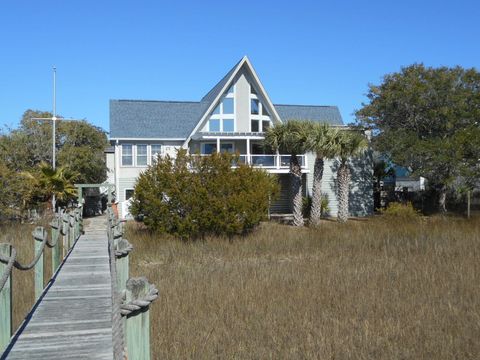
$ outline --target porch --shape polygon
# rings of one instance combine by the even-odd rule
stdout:
[[[264,137],[259,133],[210,134],[205,133],[192,139],[189,146],[190,153],[200,154],[202,156],[211,154],[219,150],[222,152],[235,153],[239,155],[238,163],[242,164],[246,164],[267,169],[270,172],[281,173],[285,173],[289,170],[291,154],[270,153],[266,151],[263,145],[263,141]],[[303,155],[297,155],[297,157],[303,173],[308,172],[307,156]]]

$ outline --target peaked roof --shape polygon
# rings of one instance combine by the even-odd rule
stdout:
[[[183,101],[159,101],[137,100],[110,100],[110,139],[152,139],[156,138],[169,139],[183,139],[188,140],[192,136],[225,91],[227,86],[242,67],[247,65],[257,84],[259,89],[263,94],[274,113],[274,117],[285,120],[292,118],[324,122],[334,125],[344,125],[337,106],[277,105],[273,105],[257,76],[246,55],[231,69],[226,74],[199,102]]]

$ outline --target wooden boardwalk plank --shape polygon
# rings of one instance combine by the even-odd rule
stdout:
[[[81,236],[52,283],[18,332],[14,337],[10,346],[3,355],[1,359],[53,359],[102,359],[113,360],[111,282],[105,217],[89,218],[89,223],[85,228],[85,234]]]

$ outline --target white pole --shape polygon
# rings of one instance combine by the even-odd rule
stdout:
[[[52,127],[52,166],[53,170],[55,171],[56,167],[56,68],[54,65],[53,70],[53,106]],[[55,211],[55,207],[56,203],[55,194],[53,194],[52,199],[52,209],[54,213]]]

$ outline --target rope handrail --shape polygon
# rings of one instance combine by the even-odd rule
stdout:
[[[8,265],[7,266],[2,275],[0,282],[0,290],[1,292],[13,268],[24,271],[31,270],[39,261],[45,249],[45,245],[50,248],[55,247],[58,243],[59,234],[57,234],[56,239],[52,238],[49,242],[47,231],[42,227],[36,227],[32,233],[33,237],[36,241],[41,241],[41,246],[31,262],[27,264],[22,264],[16,260],[17,252],[14,246],[10,243],[1,242],[0,244],[7,244],[11,249],[11,253],[10,257],[6,257],[0,253],[0,262]],[[60,219],[57,215],[54,220],[50,224],[51,228],[58,229],[60,226]],[[60,231],[64,237],[67,234]],[[81,212],[82,207],[80,206],[78,208]],[[70,211],[70,217],[74,218]],[[58,224],[54,224],[56,220]],[[73,227],[73,223],[72,225],[69,227]]]

